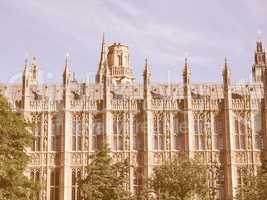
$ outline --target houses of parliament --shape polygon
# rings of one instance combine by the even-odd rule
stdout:
[[[190,66],[186,60],[184,65],[181,84],[152,84],[150,67],[147,60],[144,65],[142,84],[136,83],[134,78],[133,69],[129,61],[128,46],[118,43],[108,46],[103,39],[101,47],[100,59],[94,83],[79,82],[72,77],[71,69],[67,57],[65,63],[62,83],[53,85],[38,83],[38,65],[35,57],[25,63],[21,84],[0,84],[0,93],[7,97],[13,110],[20,113],[35,125],[32,132],[36,139],[28,152],[32,159],[25,173],[35,180],[41,180],[44,187],[40,194],[40,200],[80,200],[77,182],[78,177],[83,176],[85,168],[90,161],[89,156],[95,152],[103,141],[107,142],[111,150],[111,155],[115,162],[127,159],[130,166],[129,173],[129,190],[133,192],[140,190],[146,178],[152,174],[153,168],[185,154],[191,157],[198,157],[203,163],[211,166],[215,163],[220,166],[220,176],[211,175],[210,185],[216,189],[216,199],[221,200],[232,200],[235,195],[236,187],[242,183],[242,172],[245,167],[258,168],[267,158],[267,68],[266,55],[261,40],[257,40],[252,71],[253,80],[249,83],[236,84],[231,82],[230,64],[222,61],[222,78],[219,83],[207,84],[199,84],[191,83],[190,74]]]

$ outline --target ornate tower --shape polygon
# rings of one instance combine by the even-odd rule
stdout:
[[[119,44],[114,43],[114,44],[108,47],[107,62],[109,68],[111,73],[112,78],[114,83],[130,83],[134,80],[133,75],[133,71],[130,65],[129,60],[128,46],[117,43]]]
[[[253,78],[253,82],[263,82],[264,70],[267,66],[266,62],[266,58],[265,49],[263,48],[262,41],[259,39],[256,44],[255,58],[255,62],[252,68]]]
[[[28,60],[26,57],[25,62],[24,69],[22,77],[22,94],[23,92],[22,99],[23,109],[26,110],[27,110],[27,100],[30,94],[30,85],[37,85],[38,83],[38,69],[36,59],[34,56],[31,63],[31,67],[32,68],[28,69]]]

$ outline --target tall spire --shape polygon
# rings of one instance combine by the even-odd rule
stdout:
[[[69,84],[71,80],[71,73],[69,69],[69,62],[68,64],[69,53],[66,53],[65,61],[65,65],[63,75],[63,83],[65,86]]]
[[[105,33],[103,32],[102,36],[102,40],[101,49],[100,58],[98,70],[96,76],[96,82],[98,83],[103,82],[103,79],[105,74],[105,70],[106,54],[105,38]]]
[[[69,60],[68,62],[69,57],[69,53],[67,51],[65,58],[65,62],[64,73],[69,73],[69,66],[68,68],[69,62],[68,64]]]
[[[103,31],[102,38],[101,53],[100,62],[101,63],[99,64],[104,63],[105,57],[104,59],[105,55],[105,34]]]
[[[191,75],[188,63],[188,60],[186,56],[185,61],[183,72],[183,83],[185,84],[189,84],[190,82],[190,75]]]
[[[224,83],[225,85],[229,85],[230,83],[230,71],[228,65],[227,58],[225,55],[224,61],[223,76]]]
[[[145,58],[145,65],[144,70],[144,74],[150,74],[151,73],[148,65],[148,60],[149,59]]]
[[[33,56],[31,64],[31,68],[32,76],[33,81],[37,83],[38,70],[37,61],[37,60],[35,56]]]
[[[224,62],[224,70],[228,70],[228,68],[227,57],[225,55]]]

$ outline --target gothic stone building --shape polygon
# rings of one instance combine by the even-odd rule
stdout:
[[[74,80],[71,74],[67,58],[65,65],[62,84],[54,85],[38,84],[38,66],[35,58],[30,65],[26,62],[21,84],[0,85],[0,92],[7,97],[15,111],[22,113],[24,117],[35,124],[33,131],[36,140],[28,152],[31,156],[32,160],[27,172],[34,180],[42,179],[44,188],[40,195],[41,200],[80,200],[76,179],[84,174],[84,168],[88,164],[90,155],[96,151],[103,139],[111,146],[113,161],[121,160],[126,158],[132,167],[129,173],[129,187],[130,191],[136,191],[142,186],[144,178],[150,176],[154,167],[179,156],[183,153],[191,157],[198,156],[205,163],[212,166],[215,162],[222,168],[220,176],[211,176],[210,183],[212,187],[216,188],[218,199],[231,200],[235,193],[235,188],[242,183],[242,169],[249,166],[256,170],[267,157],[267,70],[266,57],[261,40],[257,41],[255,55],[255,63],[252,68],[253,82],[246,84],[232,84],[230,80],[230,72],[226,60],[223,68],[222,83],[206,84],[191,84],[189,64],[185,63],[183,71],[183,84],[163,84],[157,85],[151,84],[151,73],[146,61],[143,74],[143,84],[138,84],[134,81],[133,70],[129,63],[128,47],[119,43],[107,47],[103,40],[99,65],[95,83],[80,83]]]

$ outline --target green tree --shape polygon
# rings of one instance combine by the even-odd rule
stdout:
[[[110,155],[110,151],[107,145],[103,145],[97,152],[90,157],[90,164],[86,168],[86,177],[81,179],[79,182],[79,187],[81,194],[85,200],[121,200],[129,198],[130,194],[127,189],[127,184],[129,168],[126,161],[122,162],[113,163]]]
[[[21,200],[36,199],[39,189],[38,184],[32,182],[29,178],[24,175],[25,170],[30,159],[25,150],[25,148],[30,146],[32,142],[33,138],[29,130],[29,124],[24,120],[22,116],[17,113],[13,112],[10,108],[7,101],[4,97],[0,95],[0,200]]]
[[[246,168],[242,169],[242,172],[241,183],[237,188],[236,200],[266,200],[267,198],[267,171],[265,165],[263,165],[263,167],[258,170],[256,174],[254,170],[255,169]]]
[[[208,183],[208,171],[207,167],[197,160],[193,159],[181,158],[182,159],[175,160],[171,162],[161,166],[155,168],[151,181],[151,188],[154,190],[158,197],[158,199],[165,200],[190,200],[196,197],[199,199],[208,199],[209,190]]]

